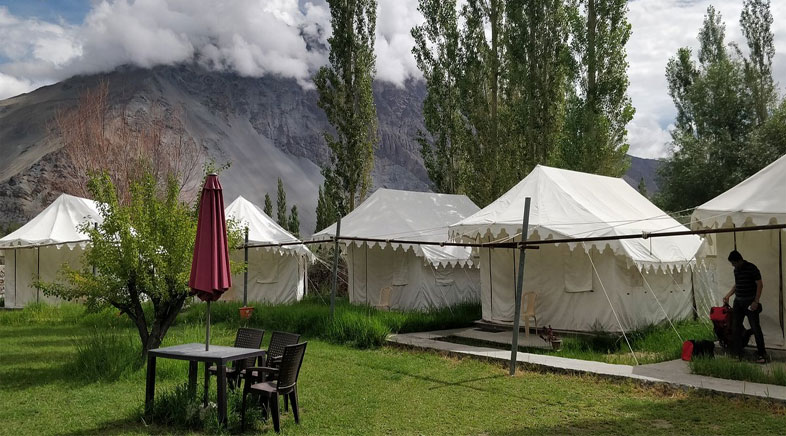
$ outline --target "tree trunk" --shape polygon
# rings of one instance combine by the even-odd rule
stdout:
[[[156,303],[155,318],[150,332],[144,346],[143,354],[146,355],[150,349],[158,348],[161,344],[168,330],[181,310],[185,300],[185,295],[177,298],[173,301],[169,300],[165,303],[158,303],[164,306],[159,308]]]

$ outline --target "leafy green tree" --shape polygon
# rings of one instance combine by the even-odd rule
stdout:
[[[646,183],[643,177],[641,177],[637,187],[638,192],[645,197],[649,197]]]
[[[419,132],[417,138],[428,174],[436,190],[443,193],[458,193],[462,188],[459,183],[463,150],[459,135],[461,127],[460,114],[458,103],[458,86],[462,78],[459,51],[460,50],[457,7],[455,0],[420,0],[418,9],[426,20],[422,24],[413,28],[411,33],[415,41],[415,45],[412,51],[418,66],[426,81],[427,93],[423,105],[425,132]]]
[[[277,223],[284,228],[288,227],[287,209],[286,198],[286,194],[283,183],[282,179],[278,177],[277,188]]]
[[[300,224],[297,206],[293,205],[290,212],[287,229],[295,236],[299,238],[300,236]]]
[[[629,166],[626,125],[632,120],[635,111],[627,92],[629,82],[627,74],[628,65],[625,46],[630,37],[631,27],[627,19],[627,2],[623,0],[580,0],[581,12],[572,16],[572,50],[576,59],[575,86],[569,87],[564,134],[555,163],[561,167],[581,171],[618,177],[624,174]]]
[[[511,178],[507,184],[515,183],[526,175],[535,165],[548,162],[555,153],[563,133],[565,118],[566,95],[570,79],[570,72],[573,61],[570,57],[568,42],[571,35],[569,18],[576,12],[570,3],[563,0],[544,0],[536,1],[514,0],[506,2],[507,16],[507,49],[509,56],[507,67],[510,71],[506,91],[518,97],[511,102],[513,113],[509,123],[514,126],[516,139],[510,142],[512,149],[505,154],[518,157],[509,161],[514,165]]]
[[[670,95],[674,101],[678,111],[676,127],[672,133],[672,155],[659,170],[662,189],[657,199],[661,206],[668,210],[681,210],[701,204],[732,187],[750,174],[747,148],[755,122],[755,111],[747,89],[743,64],[738,58],[731,56],[725,45],[725,26],[718,12],[710,5],[699,35],[698,65],[691,58],[689,49],[683,48],[669,61],[666,72]]]
[[[151,171],[147,170],[131,183],[129,201],[120,203],[118,191],[107,173],[92,177],[88,185],[89,191],[97,202],[104,223],[95,226],[85,225],[80,229],[90,237],[90,248],[86,250],[82,269],[73,269],[67,265],[60,271],[65,281],[56,283],[36,283],[48,295],[54,295],[67,300],[83,299],[90,307],[110,305],[118,309],[132,320],[140,337],[143,357],[150,350],[159,346],[190,293],[188,285],[196,231],[196,203],[190,205],[179,200],[180,184],[177,178],[169,177],[164,185],[157,182]],[[242,245],[242,231],[229,223],[229,242],[234,246]],[[149,301],[153,311],[145,311],[142,304]],[[242,269],[242,265],[235,265],[232,270]]]
[[[740,20],[742,32],[746,39],[749,50],[749,56],[744,62],[745,79],[751,94],[756,115],[756,123],[761,124],[765,122],[776,105],[777,98],[776,89],[772,73],[772,63],[775,55],[774,38],[771,28],[773,21],[769,0],[745,0]]]
[[[273,207],[271,199],[268,193],[265,194],[265,195],[263,212],[270,217],[274,216],[273,215]]]
[[[330,7],[332,35],[328,40],[330,45],[329,62],[316,73],[314,80],[319,95],[318,104],[324,111],[333,128],[332,132],[325,132],[324,136],[331,151],[331,163],[323,169],[323,176],[336,182],[349,211],[354,209],[356,202],[363,199],[371,186],[371,172],[373,168],[374,150],[378,142],[376,109],[373,101],[372,84],[375,68],[374,48],[377,0],[327,0]]]

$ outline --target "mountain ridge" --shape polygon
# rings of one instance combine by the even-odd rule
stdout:
[[[58,156],[60,145],[49,133],[52,118],[58,109],[74,105],[82,91],[95,86],[102,80],[108,81],[111,105],[124,108],[131,113],[144,113],[153,103],[171,112],[183,107],[184,128],[200,144],[204,157],[232,163],[221,175],[227,203],[241,194],[256,204],[263,204],[265,192],[275,197],[277,179],[281,176],[287,191],[288,206],[297,204],[304,236],[314,232],[317,191],[322,179],[319,168],[329,161],[329,152],[322,135],[330,126],[322,110],[317,107],[317,91],[301,87],[295,80],[271,76],[256,78],[243,77],[233,73],[209,71],[195,65],[181,65],[149,68],[122,67],[105,74],[78,76],[0,102],[0,223],[25,222],[45,207],[58,194],[51,189],[58,177],[69,177]],[[421,110],[426,91],[423,81],[410,81],[403,87],[381,82],[374,82],[374,94],[379,122],[379,145],[375,153],[375,165],[372,173],[374,189],[381,187],[419,191],[430,191],[430,184],[415,137],[424,128]],[[657,190],[653,174],[654,161],[632,157],[632,166],[625,178],[635,188],[643,176],[651,194]]]

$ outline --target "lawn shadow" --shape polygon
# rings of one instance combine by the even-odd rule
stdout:
[[[625,435],[646,433],[662,435],[685,434],[737,434],[743,432],[753,434],[762,433],[758,430],[766,428],[766,423],[754,416],[748,416],[746,421],[744,411],[730,409],[727,417],[710,416],[702,414],[708,400],[713,394],[689,392],[684,397],[656,404],[639,402],[625,404],[619,407],[616,413],[609,413],[597,418],[585,418],[566,423],[563,416],[560,422],[553,423],[542,421],[530,426],[499,431],[491,431],[486,434],[491,436],[542,435],[579,435],[592,434]],[[783,409],[783,405],[752,399],[740,399],[738,405],[747,409],[762,409],[768,407],[778,407]],[[732,427],[737,423],[744,427]]]

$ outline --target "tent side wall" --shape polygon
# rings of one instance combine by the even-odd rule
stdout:
[[[736,239],[737,249],[745,259],[757,265],[762,275],[762,281],[764,285],[761,297],[762,309],[760,320],[767,346],[784,346],[783,331],[780,325],[780,293],[779,285],[781,272],[785,265],[779,265],[779,230],[764,231],[736,232]],[[734,284],[733,268],[726,260],[728,253],[734,249],[734,232],[716,235],[717,247],[716,273],[717,287],[721,298]],[[720,300],[716,300],[715,304],[720,304]]]
[[[467,301],[479,301],[479,272],[476,268],[466,267],[435,267],[424,263],[423,259],[417,256],[411,251],[394,250],[390,248],[373,247],[349,245],[345,254],[348,267],[349,300],[354,304],[366,304],[374,306],[380,304],[381,290],[386,287],[391,287],[390,305],[392,309],[403,310],[425,310],[444,307]]]
[[[303,266],[305,261],[298,256],[283,255],[276,251],[252,247],[249,251],[248,280],[248,301],[275,304],[291,303],[302,299],[305,287]],[[232,287],[223,295],[222,300],[231,301],[243,301],[243,272],[232,276]],[[231,251],[230,256],[233,262],[242,263],[244,255],[243,249]]]
[[[46,246],[39,248],[33,247],[29,248],[5,249],[4,252],[6,264],[5,269],[5,301],[6,307],[24,307],[29,304],[37,302],[52,304],[58,304],[64,301],[56,297],[47,296],[36,288],[33,285],[39,273],[41,281],[54,282],[60,279],[59,272],[64,263],[74,268],[81,268],[81,255],[85,252],[78,246],[72,249],[65,246],[58,248],[54,246]]]
[[[627,330],[665,321],[664,309],[673,320],[688,318],[692,312],[690,272],[672,273],[641,273],[621,256],[616,256],[609,250],[602,252],[591,250],[592,262],[581,247],[571,251],[567,246],[543,246],[538,250],[527,251],[523,292],[536,292],[536,311],[539,326],[550,325],[557,330],[592,331],[597,330],[617,332],[621,330],[603,290],[605,289],[624,329]],[[481,249],[479,253],[481,272],[481,292],[484,321],[511,323],[514,315],[514,297],[519,251],[508,249]],[[653,297],[650,287],[655,293]]]

